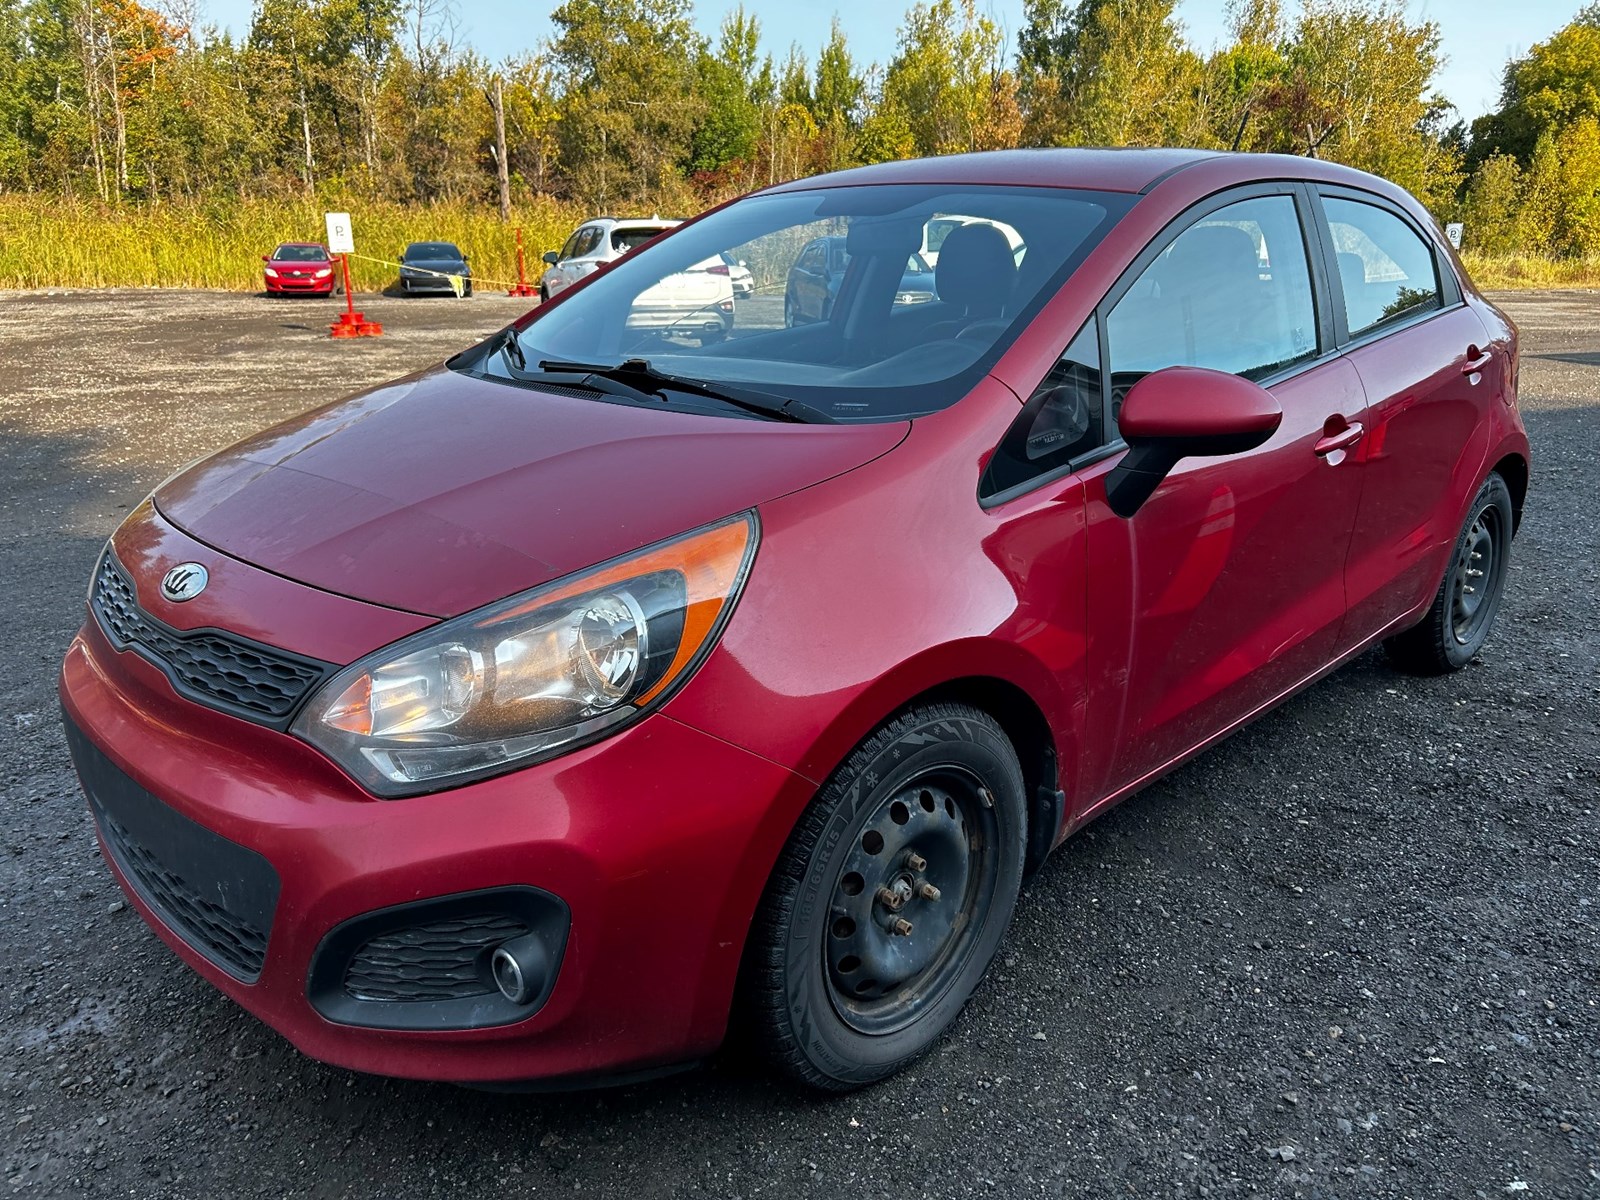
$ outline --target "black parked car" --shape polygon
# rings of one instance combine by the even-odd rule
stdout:
[[[463,296],[472,295],[471,271],[466,256],[455,243],[435,241],[409,243],[400,255],[400,287],[403,294],[445,293],[454,294],[456,290],[449,276],[463,276]]]
[[[846,249],[846,238],[842,236],[827,236],[814,239],[805,245],[789,272],[784,296],[784,325],[792,326],[826,320],[830,314],[850,257]],[[893,303],[897,306],[931,302],[937,299],[934,271],[918,252],[910,256]]]

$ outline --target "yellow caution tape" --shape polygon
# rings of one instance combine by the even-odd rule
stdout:
[[[468,277],[458,274],[451,274],[389,260],[352,253],[345,257],[444,278],[449,281],[455,295],[459,298],[463,296]],[[473,276],[472,283],[511,287],[519,286],[518,281],[500,280]]]

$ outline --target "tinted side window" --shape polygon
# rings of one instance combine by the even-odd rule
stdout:
[[[1103,443],[1102,386],[1097,324],[1091,317],[1035,391],[997,449],[986,470],[980,494],[992,496],[1060,468]]]
[[[563,246],[558,255],[558,260],[564,260],[573,257],[576,252],[576,247],[583,231],[581,229],[574,232]]]
[[[1334,197],[1322,199],[1332,235],[1343,292],[1348,331],[1354,337],[1379,326],[1443,306],[1433,251],[1414,229],[1394,213],[1375,205]]]
[[[1292,196],[1260,196],[1220,208],[1185,229],[1143,272],[1110,313],[1107,322],[1108,347],[1115,392],[1119,397],[1141,375],[1172,365],[1201,366],[1259,379],[1317,353],[1317,323],[1306,246]]]

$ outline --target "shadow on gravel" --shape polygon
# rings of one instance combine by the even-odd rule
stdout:
[[[1571,352],[1569,353],[1552,353],[1529,355],[1525,357],[1549,361],[1559,362],[1583,366],[1600,366],[1600,352]]]
[[[0,607],[0,659],[7,679],[41,674],[40,653],[62,648],[82,618],[84,597],[93,566],[105,540],[160,474],[150,475],[122,466],[103,465],[122,458],[105,435],[42,433],[9,417],[0,419],[0,444],[5,450],[5,489],[9,501],[0,520],[0,577],[6,580],[6,603]],[[47,656],[41,668],[53,680],[54,657]]]

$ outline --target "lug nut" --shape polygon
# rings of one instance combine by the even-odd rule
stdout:
[[[928,882],[922,882],[918,889],[918,894],[922,899],[930,901],[937,901],[941,895],[940,889]]]
[[[876,899],[890,910],[897,910],[902,907],[907,897],[903,892],[886,886],[880,886],[876,894]]]
[[[927,863],[923,857],[913,852],[908,855],[906,862],[909,868],[915,872],[920,872],[926,869]]]
[[[893,934],[901,936],[908,936],[912,933],[913,929],[912,923],[904,918],[897,918],[890,924],[890,929]]]

